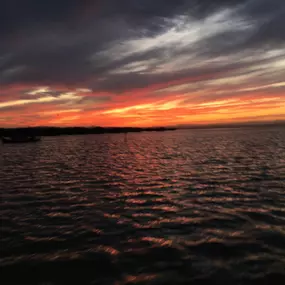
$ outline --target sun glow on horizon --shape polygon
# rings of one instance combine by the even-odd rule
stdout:
[[[108,101],[94,101],[94,107],[90,109],[90,100],[96,99],[96,94],[90,92],[91,96],[84,89],[74,91],[62,92],[55,96],[51,96],[48,94],[54,90],[51,86],[31,91],[33,94],[30,99],[10,101],[0,103],[0,110],[2,110],[0,117],[1,126],[22,125],[16,117],[13,118],[13,108],[21,108],[18,117],[22,122],[27,117],[31,118],[31,110],[35,117],[34,125],[76,125],[80,126],[84,125],[121,126],[151,126],[185,124],[197,123],[206,124],[225,122],[227,123],[248,120],[256,120],[263,121],[267,118],[271,120],[278,119],[285,119],[285,97],[280,95],[278,96],[259,92],[265,88],[243,88],[243,92],[239,92],[239,96],[218,99],[210,93],[189,97],[189,93],[183,94],[168,94],[166,98],[156,100],[149,98],[144,102],[136,100],[128,102],[124,101],[124,96],[120,97],[112,97],[116,100]],[[284,82],[267,85],[273,90],[284,87]],[[32,97],[41,94],[43,97],[34,98]],[[8,117],[10,120],[4,120]]]

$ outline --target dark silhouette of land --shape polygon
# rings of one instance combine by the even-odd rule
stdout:
[[[238,128],[251,127],[255,128],[262,127],[275,127],[285,126],[285,120],[278,120],[280,121],[266,122],[258,122],[236,123],[221,124],[199,125],[178,125],[174,127],[151,127],[147,128],[133,127],[36,127],[14,128],[0,128],[0,137],[11,136],[49,136],[72,135],[98,134],[113,133],[131,133],[151,131],[154,132],[173,131],[179,129],[201,129],[224,128]]]
[[[19,135],[22,136],[49,136],[72,135],[94,134],[117,133],[127,133],[134,132],[155,131],[157,132],[162,131],[172,131],[176,128],[159,127],[147,128],[125,127],[84,127],[27,127],[25,128],[0,128],[0,137]]]

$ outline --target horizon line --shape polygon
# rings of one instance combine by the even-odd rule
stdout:
[[[84,126],[80,126],[76,125],[72,126],[57,126],[53,125],[37,126],[21,126],[5,127],[1,127],[0,125],[0,129],[15,129],[38,128],[59,128],[57,129],[64,128],[101,128],[105,129],[110,128],[116,129],[114,128],[122,129],[126,128],[137,129],[142,129],[165,128],[175,128],[179,129],[188,128],[203,128],[222,127],[247,126],[260,126],[265,125],[263,126],[274,125],[285,125],[285,120],[276,120],[272,121],[258,121],[236,122],[223,123],[197,124],[183,124],[155,126],[98,126],[94,125]]]

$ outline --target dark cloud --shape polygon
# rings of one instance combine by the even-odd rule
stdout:
[[[229,62],[228,66],[204,68],[200,69],[194,68],[190,65],[186,71],[183,67],[180,72],[144,73],[131,71],[124,74],[115,74],[111,72],[115,69],[119,69],[133,62],[154,60],[148,71],[152,71],[169,59],[165,54],[171,54],[171,61],[176,56],[184,56],[188,53],[196,54],[201,59],[215,57],[222,55],[226,56],[251,50],[273,49],[283,47],[285,42],[285,0],[221,0],[217,1],[207,0],[123,0],[119,1],[111,0],[92,1],[62,0],[39,1],[33,0],[1,0],[0,5],[0,85],[15,84],[62,84],[89,87],[101,91],[107,91],[120,92],[128,87],[137,88],[145,87],[151,84],[170,81],[189,76],[209,76],[213,71],[217,72],[221,69],[226,71],[238,66]],[[237,16],[252,24],[248,31],[240,30],[228,30],[215,33],[204,39],[188,46],[184,47],[175,46],[167,47],[156,45],[146,50],[136,51],[124,56],[120,54],[105,54],[115,46],[123,45],[125,41],[158,35],[167,29],[172,21],[181,15],[201,21],[210,15],[225,8],[234,8]],[[224,25],[232,24],[230,17]]]
[[[170,17],[185,11],[202,16],[222,6],[229,6],[247,1],[245,0],[214,0],[216,1],[208,0],[155,0],[157,1],[149,0],[79,0],[51,0],[47,1],[29,0],[2,0],[0,3],[0,31],[5,34],[13,32],[17,33],[22,29],[36,25],[59,24],[67,23],[72,27],[71,22],[84,18],[103,17],[126,16],[128,19],[138,23],[145,22],[151,18],[158,17]]]
[[[77,13],[88,1],[81,0],[83,1],[71,0],[63,0],[59,1],[55,0],[44,1],[30,0],[20,1],[22,0],[2,0],[0,8],[0,28],[1,34],[15,33],[19,35],[19,32],[35,25],[44,25],[52,23],[61,23],[65,21],[71,20],[71,17]]]

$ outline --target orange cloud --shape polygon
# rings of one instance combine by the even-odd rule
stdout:
[[[285,86],[283,81],[271,84],[258,84],[254,86],[242,85],[230,92],[227,82],[220,79],[216,79],[219,88],[213,84],[216,80],[212,80],[210,86],[205,78],[203,82],[205,86],[200,89],[195,87],[196,81],[188,78],[161,84],[154,84],[140,89],[127,91],[121,94],[101,92],[94,92],[86,88],[69,88],[61,86],[9,86],[4,91],[0,103],[0,123],[1,127],[50,125],[61,126],[154,126],[199,123],[204,124],[224,122],[237,122],[247,120],[256,120],[260,121],[268,119],[285,119],[285,98],[280,90]],[[190,90],[186,89],[190,86]]]

